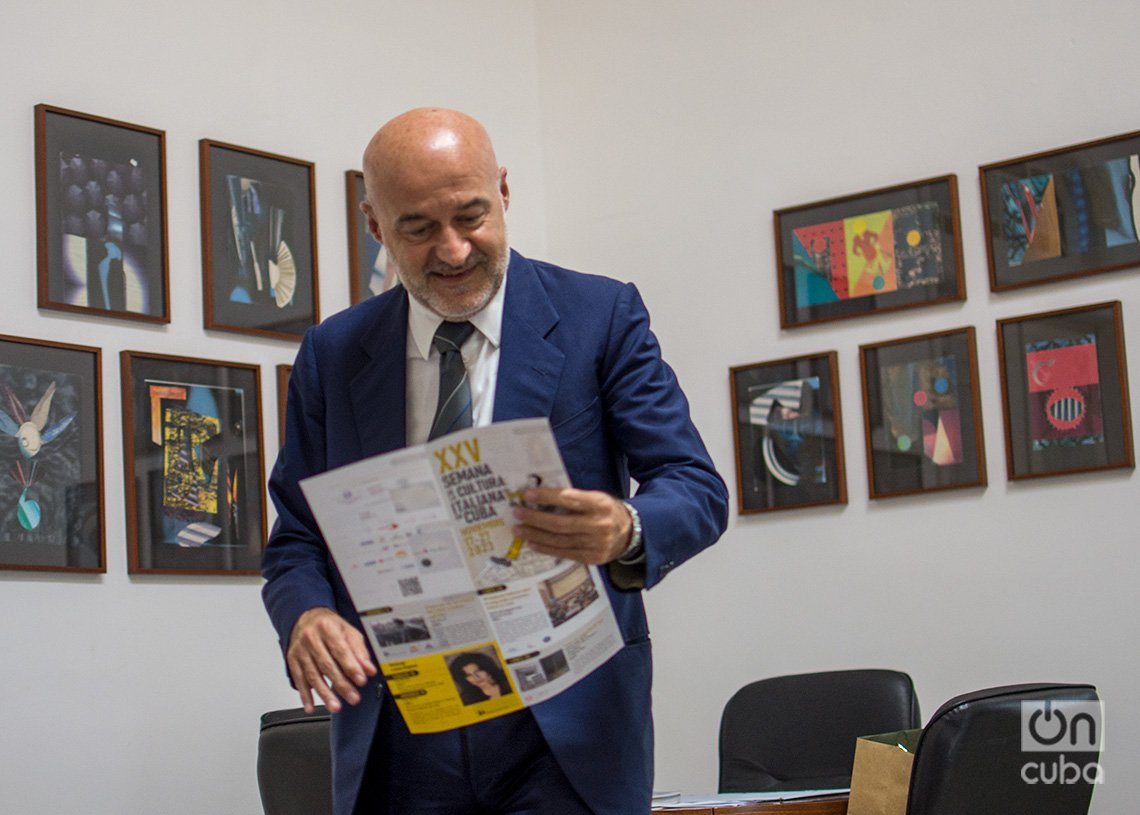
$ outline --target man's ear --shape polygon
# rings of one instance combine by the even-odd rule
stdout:
[[[381,235],[379,224],[371,204],[366,200],[362,200],[359,205],[361,211],[365,216],[369,233],[382,245],[384,242]]]
[[[507,170],[505,166],[499,167],[499,189],[504,211],[508,210],[510,195],[507,180]]]

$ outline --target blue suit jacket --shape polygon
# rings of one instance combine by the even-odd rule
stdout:
[[[689,416],[688,404],[649,327],[649,316],[634,286],[533,261],[512,252],[507,279],[494,420],[548,416],[573,485],[627,497],[632,476],[640,486],[632,501],[641,514],[647,555],[644,570],[610,568],[602,571],[626,646],[612,659],[570,689],[531,709],[560,765],[583,799],[598,813],[643,813],[649,810],[652,781],[651,657],[646,618],[639,588],[652,586],[679,564],[715,542],[727,520],[727,493]],[[264,556],[264,600],[284,649],[299,614],[315,606],[330,606],[359,627],[359,621],[297,483],[310,475],[405,446],[405,380],[407,295],[401,287],[338,314],[306,333],[290,378],[285,441],[268,484],[279,515]],[[337,815],[352,813],[383,697],[372,680],[363,693],[363,701],[333,717],[334,805]]]

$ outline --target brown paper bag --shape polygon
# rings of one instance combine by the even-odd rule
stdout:
[[[914,749],[922,731],[917,729],[862,737],[857,740],[853,766],[848,815],[905,815],[909,788],[909,781]]]

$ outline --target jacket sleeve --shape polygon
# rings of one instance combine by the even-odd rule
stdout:
[[[612,317],[602,385],[608,427],[638,487],[631,501],[641,515],[645,556],[644,563],[631,566],[611,562],[608,571],[615,585],[622,589],[650,588],[681,563],[714,543],[727,527],[728,493],[690,416],[689,404],[673,371],[661,356],[660,345],[650,329],[649,313],[635,287],[628,283],[617,297]]]
[[[336,605],[328,552],[299,484],[301,480],[326,469],[325,440],[325,412],[317,367],[314,332],[310,330],[304,338],[290,376],[285,421],[285,440],[269,479],[268,490],[278,515],[263,555],[262,572],[265,582],[262,597],[284,652],[298,617],[309,608]]]

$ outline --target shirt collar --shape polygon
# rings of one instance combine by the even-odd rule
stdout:
[[[428,359],[431,351],[433,336],[444,319],[409,294],[409,310],[408,325],[410,342],[407,343],[407,357]],[[500,344],[503,311],[506,287],[506,271],[498,290],[485,307],[468,319],[496,350]]]

